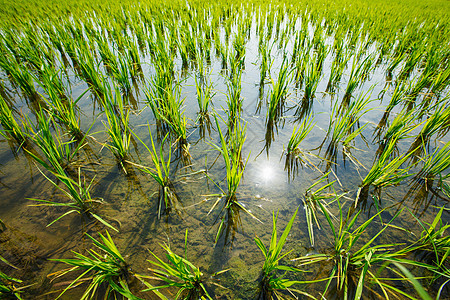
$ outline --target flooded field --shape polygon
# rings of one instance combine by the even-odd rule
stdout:
[[[233,299],[294,299],[298,297],[335,299],[448,298],[450,238],[448,234],[450,182],[449,28],[448,3],[434,0],[426,8],[412,0],[395,6],[397,14],[383,0],[375,3],[339,1],[332,5],[318,0],[304,5],[283,1],[209,4],[202,1],[122,3],[91,3],[83,9],[71,3],[48,6],[39,3],[34,12],[7,4],[3,13],[0,41],[0,297],[31,299]]]

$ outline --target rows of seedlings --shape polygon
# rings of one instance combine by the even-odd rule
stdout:
[[[426,5],[414,0],[392,3],[385,1],[289,1],[224,1],[215,4],[202,1],[112,1],[107,4],[96,1],[71,2],[7,1],[0,13],[0,168],[0,297],[33,299],[278,299],[445,298],[449,296],[450,266],[449,208],[450,186],[450,104],[450,31],[448,2],[435,0]]]

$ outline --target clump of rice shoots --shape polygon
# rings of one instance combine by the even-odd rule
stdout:
[[[148,167],[140,165],[137,165],[142,171],[148,174],[158,183],[159,189],[157,207],[158,219],[164,213],[168,215],[173,209],[178,214],[180,202],[173,183],[171,179],[171,171],[170,167],[171,161],[171,147],[169,143],[168,156],[166,160],[163,150],[163,145],[168,137],[167,135],[162,141],[158,151],[157,151],[149,125],[148,129],[151,143],[150,147],[137,136],[136,137],[144,146],[147,150],[149,154],[154,167]]]

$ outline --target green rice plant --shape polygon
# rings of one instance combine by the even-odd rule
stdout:
[[[0,94],[0,123],[3,128],[0,132],[1,135],[8,139],[10,138],[14,139],[21,147],[26,141],[26,135],[23,128],[18,124],[14,116],[12,111],[2,96]]]
[[[33,79],[32,73],[23,66],[22,66],[16,61],[12,59],[8,59],[6,55],[2,55],[0,58],[0,66],[12,80],[16,85],[20,87],[24,95],[32,100],[39,100],[40,96],[36,90],[35,83]]]
[[[22,290],[27,287],[17,287],[17,285],[19,285],[23,283],[23,281],[19,279],[11,277],[0,271],[0,297],[6,299],[17,299],[21,300],[22,299],[21,294]],[[0,255],[0,259],[2,258]]]
[[[229,77],[226,83],[227,85],[227,101],[226,99],[227,105],[228,126],[232,129],[234,125],[240,117],[242,107],[241,88],[242,90],[241,84],[242,70],[237,63],[231,64],[231,72]]]
[[[54,165],[55,171],[48,170],[56,177],[57,181],[52,180],[39,169],[42,175],[58,190],[69,199],[69,202],[62,202],[29,198],[31,200],[39,202],[39,204],[35,204],[31,206],[38,206],[61,207],[70,209],[46,226],[50,226],[62,218],[72,213],[76,213],[84,216],[92,217],[106,226],[116,231],[118,231],[102,218],[95,213],[96,206],[103,203],[103,198],[93,198],[90,193],[90,189],[95,178],[91,180],[91,182],[87,183],[85,178],[81,178],[81,174],[78,170],[78,175],[76,179],[73,179],[65,174],[62,166],[58,166]],[[59,186],[58,181],[62,184],[65,189]]]
[[[245,44],[246,42],[245,37],[245,33],[241,31],[238,31],[233,41],[233,47],[235,51],[235,57],[236,63],[237,61],[242,69],[245,65]]]
[[[263,254],[265,259],[260,277],[259,289],[257,299],[284,299],[283,295],[279,291],[288,290],[292,291],[307,295],[307,293],[294,289],[288,289],[293,285],[300,282],[284,278],[287,272],[302,272],[300,270],[290,266],[280,265],[281,260],[287,256],[291,251],[282,254],[282,250],[293,224],[298,211],[298,208],[297,208],[284,230],[278,241],[277,240],[277,231],[276,227],[278,216],[278,214],[273,213],[273,229],[270,243],[268,249],[264,244],[260,238],[256,236],[254,240],[256,244]],[[285,273],[281,276],[276,274],[281,271]]]
[[[198,267],[197,267],[190,262],[187,257],[187,250],[188,232],[186,229],[185,240],[185,254],[183,258],[172,251],[169,245],[165,244],[161,246],[166,252],[167,263],[152,252],[150,252],[156,260],[156,261],[149,260],[150,263],[156,267],[148,269],[153,272],[154,276],[151,277],[141,276],[141,278],[147,278],[156,279],[163,282],[163,286],[153,286],[145,281],[143,281],[149,288],[143,291],[154,291],[159,298],[164,300],[168,299],[163,294],[158,291],[161,289],[173,287],[179,288],[174,299],[192,300],[203,299],[212,299],[207,290],[205,285],[206,281],[205,276]],[[223,270],[211,275],[215,276],[225,272],[228,270]],[[218,284],[212,283],[220,287]]]
[[[412,83],[409,85],[411,86],[409,90],[408,89],[407,109],[412,110],[414,106],[415,102],[421,91],[428,87],[430,85],[431,79],[429,74],[422,73],[418,78],[415,78],[410,82],[414,82],[415,82],[414,86]],[[421,109],[427,108],[429,104],[427,103],[421,103],[421,106],[426,106]]]
[[[87,90],[76,99],[72,99],[67,97],[64,92],[65,88],[59,85],[55,85],[53,79],[59,75],[46,67],[45,71],[46,75],[42,78],[42,86],[46,91],[48,98],[44,98],[44,100],[47,105],[48,109],[57,120],[66,126],[70,134],[77,139],[82,139],[82,131],[80,125],[80,119],[77,113],[77,104],[82,98],[86,94]]]
[[[327,84],[326,91],[326,92],[333,93],[335,92],[336,87],[340,81],[342,77],[344,71],[350,58],[349,54],[344,56],[336,54],[335,58],[332,63],[329,80]]]
[[[169,125],[170,131],[174,136],[179,147],[178,148],[180,151],[183,158],[190,160],[189,147],[190,147],[189,143],[187,139],[188,136],[187,131],[187,121],[183,111],[184,99],[180,99],[180,88],[179,84],[174,93],[169,93],[165,101],[160,103],[160,111],[159,109],[160,117]]]
[[[398,211],[389,222],[385,223],[380,230],[366,240],[362,241],[362,236],[366,234],[367,229],[372,228],[375,219],[380,218],[380,214],[385,210],[380,211],[359,225],[358,218],[362,211],[360,210],[352,215],[353,210],[349,210],[345,217],[339,198],[342,196],[335,196],[339,211],[338,224],[335,224],[333,215],[331,215],[328,208],[323,205],[321,201],[317,202],[330,227],[332,234],[332,246],[330,250],[324,253],[305,256],[295,259],[302,266],[328,261],[331,262],[331,270],[324,290],[323,295],[336,295],[343,299],[361,299],[362,295],[372,292],[372,285],[376,285],[382,290],[384,297],[389,298],[387,294],[398,292],[395,286],[391,286],[383,281],[389,280],[399,280],[394,278],[381,278],[380,273],[386,266],[382,264],[388,264],[391,262],[399,262],[420,267],[428,267],[428,265],[412,261],[404,258],[410,249],[404,248],[397,251],[392,251],[397,247],[402,245],[394,243],[373,245],[374,241],[382,234],[399,215],[402,211]],[[379,266],[378,270],[372,270],[377,266]]]
[[[360,199],[367,199],[367,194],[370,186],[372,185],[378,188],[400,184],[399,183],[403,180],[411,176],[412,175],[407,172],[415,165],[411,164],[405,168],[401,168],[402,164],[405,163],[412,154],[412,152],[398,156],[389,160],[396,144],[395,139],[388,144],[383,152],[379,156],[378,160],[376,160],[366,176],[363,180],[358,190],[355,203],[355,207]]]
[[[300,120],[307,116],[311,112],[313,104],[313,98],[314,100],[316,90],[320,81],[322,75],[320,70],[318,68],[318,64],[313,60],[308,60],[305,64],[305,75],[303,80],[304,84],[304,94],[301,100],[300,104],[297,108],[295,114],[299,120]]]
[[[74,158],[83,145],[83,140],[80,141],[77,146],[73,147],[75,142],[73,139],[65,140],[63,135],[55,124],[52,116],[46,114],[44,110],[36,112],[37,122],[37,126],[31,126],[32,122],[27,118],[27,132],[31,141],[38,146],[46,159],[46,161],[31,150],[25,149],[34,159],[46,169],[54,173],[62,174],[66,171],[71,172],[71,166],[74,162]],[[55,134],[52,133],[52,126],[54,129]]]
[[[412,48],[407,58],[404,63],[402,70],[399,72],[398,77],[401,81],[407,79],[412,72],[423,58],[424,51],[423,47],[417,47],[412,46]]]
[[[430,89],[432,93],[439,97],[441,93],[450,83],[450,70],[449,68],[446,68],[439,70],[439,73],[435,75],[433,80],[432,81],[431,87]]]
[[[20,299],[22,290],[30,286],[17,287],[17,285],[22,285],[23,281],[19,279],[11,277],[0,271],[0,298],[11,299]],[[17,268],[10,263],[4,258],[0,254],[0,261],[9,266],[13,268]],[[5,224],[0,219],[0,233],[7,229],[6,228]]]
[[[385,110],[385,112],[382,117],[377,127],[378,134],[380,134],[382,129],[383,129],[386,124],[390,114],[393,109],[399,104],[403,102],[408,102],[409,100],[408,99],[407,92],[411,86],[402,81],[397,81],[397,83],[393,92],[390,100],[388,105]]]
[[[429,294],[428,294],[424,288],[417,279],[419,278],[413,276],[409,270],[401,264],[399,263],[394,262],[393,264],[403,273],[402,279],[403,278],[411,283],[416,291],[420,296],[421,299],[426,300],[432,300],[432,299]],[[441,291],[440,289],[436,298],[436,299],[440,299],[440,295]],[[411,296],[408,294],[404,294],[404,296]]]
[[[104,76],[99,68],[99,63],[96,62],[94,56],[86,46],[80,46],[75,49],[77,60],[78,75],[88,84],[88,86],[93,92],[95,96],[101,99],[107,91],[104,88]]]
[[[116,86],[114,93],[111,88],[108,88],[108,93],[104,94],[103,101],[104,111],[106,115],[108,123],[102,121],[108,134],[110,142],[104,146],[108,147],[117,159],[125,172],[124,163],[128,156],[131,142],[131,131],[129,127],[129,109],[125,108],[121,94]]]
[[[317,214],[320,207],[318,203],[319,201],[323,208],[327,209],[328,213],[332,216],[331,212],[326,207],[331,204],[335,201],[326,202],[328,200],[336,197],[335,193],[324,193],[328,188],[332,188],[335,181],[330,182],[326,184],[314,191],[312,189],[318,185],[321,185],[324,181],[328,180],[328,176],[330,172],[326,173],[320,179],[311,185],[305,192],[305,194],[302,199],[303,205],[304,207],[306,220],[310,242],[313,248],[315,243],[314,232],[314,223],[320,231],[321,228]]]
[[[153,168],[137,165],[142,171],[150,175],[159,185],[158,208],[158,218],[160,218],[162,212],[169,213],[173,209],[178,213],[179,199],[172,181],[170,177],[171,173],[170,167],[171,161],[171,147],[169,143],[168,157],[167,160],[164,158],[163,145],[168,136],[166,135],[162,142],[158,151],[157,152],[151,132],[149,125],[148,127],[151,144],[151,149],[137,136],[136,137],[144,146],[149,153],[154,166]]]
[[[427,120],[424,124],[421,130],[409,148],[409,152],[414,153],[415,156],[419,156],[422,154],[426,147],[428,147],[431,136],[437,133],[447,130],[450,126],[450,122],[448,121],[450,118],[450,107],[447,106],[445,102],[436,108],[433,114],[429,116]],[[423,145],[423,147],[419,146]]]
[[[444,211],[445,206],[442,206],[431,223],[426,222],[421,220],[417,217],[411,212],[410,213],[413,217],[420,225],[422,229],[419,239],[415,243],[419,248],[421,250],[426,251],[426,255],[432,256],[433,263],[440,269],[444,269],[447,259],[450,254],[450,237],[448,234],[448,229],[450,229],[450,225],[446,223],[444,225],[444,220],[442,219],[442,215]]]
[[[344,107],[347,106],[355,90],[363,83],[365,79],[365,75],[371,67],[373,63],[374,58],[372,55],[368,55],[367,57],[360,61],[355,58],[353,61],[351,72],[348,81],[344,97],[342,101]]]
[[[282,119],[284,111],[286,100],[288,96],[288,88],[290,81],[290,73],[288,70],[288,65],[286,60],[284,60],[279,73],[278,78],[276,82],[272,79],[272,89],[269,95],[268,106],[266,117],[266,134],[265,138],[266,142],[265,148],[268,154],[271,142],[274,140],[274,126],[277,133],[278,133],[278,123]]]
[[[145,92],[148,98],[147,101],[157,121],[157,125],[163,123],[165,130],[169,130],[174,136],[179,146],[179,149],[183,158],[186,162],[190,160],[189,147],[190,146],[187,140],[187,121],[183,111],[184,99],[181,99],[181,87],[180,83],[173,84],[173,76],[165,72],[162,68],[153,79],[153,86],[152,90],[146,90]]]
[[[121,89],[125,94],[129,94],[131,90],[131,85],[130,80],[131,76],[130,71],[133,69],[129,66],[128,62],[128,58],[124,55],[119,55],[118,59],[117,68],[118,69],[112,69],[112,72],[114,77],[121,88]]]
[[[213,93],[213,85],[211,81],[207,78],[203,77],[199,79],[195,77],[196,88],[197,94],[197,102],[199,107],[199,111],[197,114],[196,124],[198,124],[200,132],[200,137],[204,138],[207,130],[210,135],[211,127],[211,123],[209,109],[210,104],[212,100],[216,93]]]
[[[434,152],[427,155],[425,151],[425,157],[423,160],[423,165],[416,177],[422,179],[426,181],[433,181],[439,174],[440,180],[444,180],[450,177],[447,171],[450,167],[450,142],[448,142],[440,148],[437,148]]]
[[[397,68],[406,57],[407,53],[406,52],[399,55],[397,55],[391,58],[392,59],[386,71],[386,80],[389,81],[392,79],[392,75],[393,71]]]
[[[287,146],[283,153],[286,156],[285,161],[285,170],[288,170],[288,175],[293,172],[297,169],[299,164],[302,166],[306,166],[317,169],[308,156],[314,156],[313,154],[304,151],[300,146],[303,141],[308,135],[315,126],[316,125],[312,123],[314,120],[311,114],[307,119],[305,118],[302,122],[299,127],[296,126],[295,125]]]
[[[210,214],[223,198],[225,195],[225,202],[222,211],[226,209],[227,211],[232,212],[237,209],[242,210],[248,214],[253,218],[259,220],[237,200],[237,191],[245,169],[249,157],[244,162],[242,159],[242,150],[244,142],[246,138],[246,124],[243,128],[239,120],[235,125],[233,129],[229,128],[228,129],[230,133],[229,137],[230,141],[227,143],[219,124],[217,116],[215,114],[215,119],[220,139],[220,145],[210,144],[221,153],[225,163],[227,188],[226,193],[219,185],[214,184],[221,190],[222,194],[214,195],[210,196],[219,196],[218,198],[209,211]],[[222,216],[218,231],[216,237],[216,242],[221,235],[225,222],[226,216]]]
[[[357,99],[350,102],[345,110],[341,110],[343,107],[336,102],[331,113],[329,125],[327,132],[327,136],[324,141],[329,138],[330,142],[326,151],[326,160],[334,163],[337,159],[337,154],[340,147],[342,147],[342,151],[344,159],[347,157],[357,165],[364,166],[352,155],[351,151],[354,147],[353,145],[355,138],[361,135],[368,123],[361,126],[360,123],[361,118],[368,112],[374,108],[366,108],[371,101],[370,98],[371,89],[364,94],[361,94]]]
[[[409,110],[405,109],[400,112],[397,115],[390,123],[383,137],[379,141],[379,148],[377,149],[376,156],[377,157],[385,150],[386,146],[393,142],[394,146],[400,140],[408,138],[408,134],[417,128],[422,123],[413,123],[416,119],[415,113],[413,110],[407,111]],[[398,152],[396,146],[395,147],[393,153]]]
[[[56,278],[59,278],[73,271],[81,270],[84,272],[80,275],[67,286],[56,299],[59,299],[67,290],[80,285],[87,281],[89,282],[87,287],[80,299],[97,299],[101,289],[106,285],[106,289],[104,299],[116,299],[120,295],[129,299],[137,300],[139,298],[133,295],[129,289],[128,284],[131,278],[135,275],[126,261],[117,248],[107,230],[105,236],[99,233],[100,241],[86,233],[87,237],[91,240],[96,249],[89,249],[87,255],[73,251],[75,258],[65,259],[52,259],[52,261],[61,262],[72,267],[50,274]]]
[[[261,62],[260,67],[260,85],[264,85],[268,71],[270,75],[271,57],[271,48],[268,48],[267,43],[261,43],[258,48]]]

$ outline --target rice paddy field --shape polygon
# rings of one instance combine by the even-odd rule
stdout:
[[[221,1],[177,0],[114,1],[3,0],[0,11],[0,299],[424,299],[450,299],[450,205],[450,103],[450,1],[440,0],[402,0]]]

